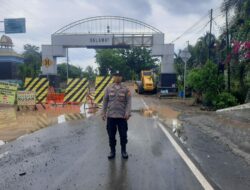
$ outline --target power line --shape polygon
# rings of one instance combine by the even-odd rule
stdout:
[[[218,18],[223,16],[224,18],[225,14],[226,13],[222,13],[221,11],[221,13],[213,17],[213,19],[218,19]]]
[[[213,21],[215,25],[215,27],[216,25],[219,30],[223,30],[223,27],[219,26],[215,20],[213,18]]]
[[[207,26],[210,22],[211,21],[206,22],[202,27],[199,27],[200,26],[201,21],[202,21],[209,15],[211,14],[209,13],[205,15],[199,20],[186,30],[179,36],[170,43],[172,43],[178,40],[191,31],[195,32],[196,31],[197,31],[197,29],[200,31],[196,32],[196,34],[198,34],[206,28]],[[218,18],[225,15],[224,14],[221,10],[221,7],[217,7],[215,10],[213,15],[216,15],[213,18],[213,19]],[[197,27],[198,27],[200,28],[198,29]]]
[[[186,30],[179,36],[172,41],[171,43],[172,43],[178,40],[188,33],[192,31],[193,32],[197,31],[197,30],[199,31],[195,33],[198,34],[202,32],[208,25],[210,22],[210,20],[205,23],[202,27],[199,27],[202,21],[209,15],[211,14],[209,13],[205,15],[199,20],[191,26]],[[219,19],[218,18],[223,16],[224,18],[225,14],[221,9],[221,5],[220,7],[215,8],[212,20],[215,22],[215,19]],[[216,21],[216,26],[220,29],[222,29],[222,27],[220,27],[217,23]],[[236,4],[235,5],[240,1],[238,0]],[[198,26],[199,28],[199,29],[197,28]]]
[[[206,18],[209,14],[204,15],[200,20],[199,20],[191,26],[186,30],[179,36],[170,43],[172,43],[176,41],[186,34],[188,32],[194,28],[195,26],[196,28],[198,24]]]
[[[207,27],[210,22],[208,21],[200,30],[191,36],[190,35],[190,39],[193,39],[191,40],[196,39],[196,37],[202,33],[200,32],[203,32],[206,27]],[[201,36],[199,36],[199,37],[200,37]]]
[[[198,34],[204,30],[208,25],[210,22],[209,20],[196,34]]]
[[[205,24],[193,31],[195,33],[189,37],[192,39],[196,38],[194,37],[196,36],[202,32],[203,30],[204,32],[204,30],[208,25],[210,22],[210,20],[205,23]]]

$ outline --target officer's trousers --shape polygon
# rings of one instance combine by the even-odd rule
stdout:
[[[109,144],[112,151],[115,151],[116,141],[116,137],[117,127],[118,129],[118,130],[120,138],[120,143],[122,150],[126,151],[127,137],[127,131],[128,129],[127,120],[123,118],[109,118],[108,116],[107,121],[107,130],[109,138]]]

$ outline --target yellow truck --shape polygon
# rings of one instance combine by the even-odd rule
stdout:
[[[140,94],[144,93],[145,92],[149,92],[156,93],[157,89],[154,75],[153,71],[149,70],[142,70],[141,73],[141,79],[140,81],[136,81],[135,84],[135,91],[139,93]]]

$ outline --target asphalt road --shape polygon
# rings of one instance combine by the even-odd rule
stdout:
[[[159,125],[157,118],[146,117],[136,111],[145,106],[139,98],[133,99],[133,108],[134,112],[132,117],[129,121],[128,140],[128,146],[129,160],[124,160],[121,158],[119,145],[117,148],[117,155],[115,159],[110,161],[106,158],[109,152],[108,141],[105,124],[98,116],[92,116],[85,120],[73,121],[46,128],[18,139],[10,143],[0,146],[0,190],[40,190],[49,189],[53,190],[76,189],[82,190],[105,189],[109,190],[114,189],[125,190],[129,189],[138,190],[160,189],[187,190],[205,189],[203,185],[207,182],[211,185],[208,179],[200,173],[198,167],[196,168],[191,159],[187,161],[188,157],[184,152],[178,151],[169,138]],[[205,188],[210,189],[206,185]]]

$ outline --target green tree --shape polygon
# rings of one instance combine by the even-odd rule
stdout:
[[[89,66],[88,65],[83,73],[83,75],[87,78],[89,79],[87,80],[94,81],[96,76],[94,69],[92,68],[94,67]]]
[[[177,77],[177,84],[178,90],[183,90],[184,78],[184,63],[180,56],[179,57],[180,52],[179,50],[179,54],[175,54],[174,61],[174,66]]]
[[[108,75],[116,71],[116,70],[120,70],[123,71],[123,69],[127,69],[122,67],[126,64],[124,64],[124,60],[120,55],[119,51],[116,49],[102,49],[96,51],[96,62],[98,66],[99,74],[102,75]]]
[[[39,47],[30,44],[26,44],[25,46],[24,44],[24,51],[22,55],[23,55],[24,59],[24,64],[20,65],[18,69],[18,74],[21,79],[23,79],[26,77],[35,77],[39,76],[40,72],[41,64],[42,61],[41,54],[39,51]]]
[[[204,97],[204,102],[205,100],[206,104],[211,105],[214,98],[223,91],[224,87],[224,84],[223,75],[219,74],[218,71],[218,66],[210,61],[208,61],[205,65],[200,68],[195,68],[190,71],[187,77],[187,85],[193,89],[197,92],[201,93]]]
[[[194,46],[190,45],[189,44],[188,49],[191,54],[191,58],[188,60],[187,65],[188,68],[192,68],[200,66],[205,65],[205,64],[209,58],[209,48],[210,50],[210,60],[215,63],[218,63],[219,59],[218,61],[217,48],[217,44],[218,42],[216,38],[212,33],[210,36],[210,33],[206,33],[204,36],[200,37]],[[211,44],[209,40],[211,36]]]
[[[151,55],[151,50],[147,48],[143,47],[135,47],[131,49],[121,49],[120,51],[125,61],[125,64],[129,67],[131,76],[133,73],[137,75],[137,79],[139,75],[141,71],[142,70],[148,70],[153,69],[159,67],[159,64],[156,64],[159,62],[158,58],[153,58]]]
[[[250,0],[224,0],[221,7],[223,12],[233,10],[235,14],[233,18],[229,22],[229,33],[231,38],[231,42],[235,45],[230,49],[230,57],[229,62],[231,66],[231,86],[232,92],[237,98],[241,103],[244,103],[247,92],[250,87],[250,80],[249,78],[250,74],[250,70],[249,61],[243,62],[240,59],[240,49],[236,47],[241,43],[250,41]],[[224,45],[224,49],[221,50],[224,56],[224,60],[226,60],[226,48]],[[224,33],[220,36],[221,40],[226,38],[225,28],[223,32]]]
[[[152,58],[150,54],[151,54],[150,50],[146,48],[136,47],[137,48],[127,49],[109,49],[97,50],[96,55],[96,61],[98,65],[99,74],[101,75],[105,75],[109,74],[118,70],[122,73],[124,79],[127,80],[133,78],[134,80],[134,75],[139,75],[139,74],[141,70],[145,70],[152,69],[158,67],[157,63],[158,59],[156,58]]]
[[[69,74],[68,72],[69,78],[78,78],[83,76],[83,73],[82,68],[69,64],[68,67]],[[67,64],[65,63],[61,63],[63,64],[58,64],[57,67],[58,75],[61,81],[66,81],[67,79]]]
[[[208,59],[208,51],[210,47],[210,60],[217,65],[223,66],[227,69],[229,63],[231,66],[231,85],[232,93],[236,96],[238,100],[243,103],[248,90],[250,87],[250,70],[249,61],[241,62],[240,59],[240,53],[235,53],[235,47],[230,47],[231,43],[248,42],[250,41],[250,0],[224,0],[221,6],[223,13],[226,14],[226,11],[234,11],[234,15],[229,21],[229,33],[231,41],[229,43],[229,55],[227,51],[226,36],[227,32],[225,26],[220,36],[216,39],[214,35],[207,34],[203,36],[201,36],[195,45],[189,45],[188,49],[192,55],[187,64],[187,69],[190,76],[190,81],[193,85],[194,89],[203,91],[203,95],[209,98],[209,94],[213,96],[210,90],[207,91],[203,89],[202,90],[203,86],[211,86],[199,82],[200,78],[198,77],[206,76],[206,74],[209,70],[204,73],[200,71],[205,70],[204,65]],[[183,64],[181,59],[177,56],[175,56],[175,67],[176,71],[179,76],[181,85],[183,82]],[[221,92],[216,92],[220,94],[223,89],[224,84],[219,88]],[[209,47],[209,38],[211,37],[211,43]],[[215,72],[217,75],[218,71],[217,67]],[[213,87],[215,91],[216,88]],[[222,66],[221,69],[222,72]]]

